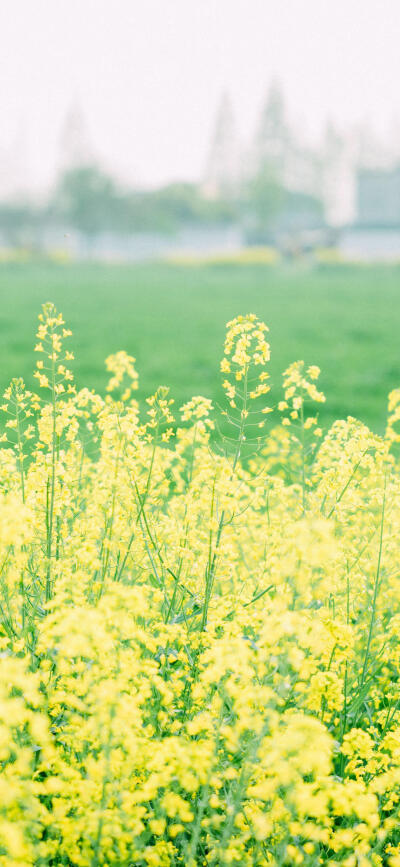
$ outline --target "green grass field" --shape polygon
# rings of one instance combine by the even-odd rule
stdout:
[[[140,379],[140,396],[152,393],[159,384],[169,384],[177,405],[194,394],[203,394],[217,401],[221,398],[219,365],[226,321],[239,313],[254,312],[269,325],[272,354],[271,369],[274,401],[280,397],[281,372],[290,362],[301,358],[322,368],[321,385],[327,396],[327,403],[321,407],[320,417],[324,424],[351,413],[378,431],[384,430],[387,392],[400,384],[400,268],[386,266],[313,268],[303,267],[215,266],[182,267],[162,264],[122,266],[33,264],[0,266],[0,293],[1,297],[0,388],[4,389],[12,376],[21,375],[32,385],[31,371],[35,360],[33,349],[37,317],[42,301],[53,300],[74,332],[77,383],[103,390],[107,379],[103,358],[121,348],[136,356]]]

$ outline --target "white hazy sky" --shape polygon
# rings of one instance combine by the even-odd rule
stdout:
[[[400,0],[0,0],[0,149],[10,146],[17,135],[26,136],[28,178],[37,185],[46,182],[54,172],[62,122],[72,101],[77,98],[84,109],[92,142],[107,165],[138,183],[156,183],[175,178],[201,177],[216,108],[223,90],[230,90],[243,139],[251,137],[267,87],[273,77],[279,77],[285,89],[290,113],[314,136],[329,115],[343,128],[369,118],[377,128],[386,131],[400,114]]]

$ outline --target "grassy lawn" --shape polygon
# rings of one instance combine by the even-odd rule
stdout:
[[[385,266],[331,268],[239,266],[180,267],[161,264],[122,266],[86,265],[16,264],[0,266],[1,317],[0,322],[0,389],[4,389],[11,377],[21,375],[32,385],[31,372],[35,359],[33,351],[36,318],[42,301],[53,300],[73,329],[77,382],[103,391],[107,379],[103,361],[107,355],[121,348],[136,356],[142,395],[150,394],[160,384],[168,384],[178,405],[194,394],[203,394],[217,401],[221,398],[219,367],[225,322],[239,313],[255,312],[269,325],[272,354],[271,371],[276,402],[280,394],[280,373],[292,361],[301,358],[322,368],[321,385],[328,399],[319,415],[324,424],[349,414],[357,416],[379,432],[384,428],[387,392],[400,384],[400,268]]]

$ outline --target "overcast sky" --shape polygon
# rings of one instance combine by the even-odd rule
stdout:
[[[270,79],[278,76],[286,92],[289,110],[311,136],[316,134],[328,115],[343,127],[370,118],[379,129],[386,130],[400,114],[400,0],[0,0],[0,149],[12,144],[17,134],[26,138],[28,175],[36,184],[45,182],[54,170],[63,119],[72,101],[78,99],[84,109],[92,142],[105,163],[137,183],[155,183],[176,178],[198,178],[202,172],[216,109],[223,90],[230,90],[243,139],[251,136]]]

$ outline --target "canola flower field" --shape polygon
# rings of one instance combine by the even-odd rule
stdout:
[[[317,366],[295,361],[284,371],[281,395],[269,391],[270,350],[266,326],[252,313],[229,321],[220,366],[226,403],[218,412],[208,397],[196,396],[177,408],[163,386],[146,399],[145,418],[139,414],[136,360],[122,350],[105,359],[109,379],[105,395],[74,385],[71,333],[53,304],[45,304],[40,315],[36,347],[35,390],[28,390],[21,379],[13,379],[3,398],[0,461],[0,863],[6,867],[48,867],[246,865],[344,865],[354,867],[400,866],[400,575],[399,571],[400,471],[398,460],[400,389],[390,392],[385,435],[379,436],[351,416],[322,431],[317,412],[324,404]],[[281,421],[271,429],[264,426],[275,400]],[[231,435],[219,433],[219,411]]]

